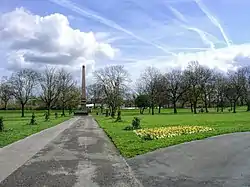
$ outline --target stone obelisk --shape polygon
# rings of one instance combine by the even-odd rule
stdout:
[[[82,69],[82,87],[81,91],[82,89],[81,102],[81,108],[80,110],[75,112],[74,114],[77,115],[88,115],[88,110],[86,106],[86,81],[85,76],[86,78],[85,73],[85,67],[83,64]]]
[[[82,93],[81,104],[81,108],[82,110],[86,110],[86,86],[85,71],[85,67],[83,64],[82,69]]]

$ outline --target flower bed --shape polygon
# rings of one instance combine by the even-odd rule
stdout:
[[[188,134],[192,134],[197,133],[206,132],[214,130],[213,128],[202,126],[171,126],[173,127],[169,127],[151,128],[135,130],[134,131],[138,136],[144,139],[149,139],[149,140],[165,138],[170,137],[178,136]]]

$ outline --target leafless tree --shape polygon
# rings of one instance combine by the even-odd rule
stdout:
[[[200,66],[200,78],[199,83],[200,81],[201,95],[201,100],[203,101],[206,113],[208,113],[208,104],[210,101],[209,97],[211,94],[214,88],[215,82],[215,78],[212,70],[206,67],[202,66]]]
[[[244,79],[245,80],[240,82],[246,85],[241,85],[243,86],[242,88],[242,92],[240,97],[241,101],[241,105],[243,105],[245,100],[245,102],[247,106],[247,111],[250,111],[250,66],[245,66],[247,67],[242,67],[238,69],[238,72],[241,72],[243,77],[240,79]]]
[[[215,80],[214,85],[214,100],[216,104],[217,112],[219,112],[219,108],[221,108],[221,112],[223,112],[226,99],[225,93],[227,81],[227,77],[224,74],[220,73],[216,73],[214,76]]]
[[[168,82],[167,91],[174,109],[174,113],[176,114],[177,112],[177,108],[176,104],[183,95],[187,90],[188,89],[188,85],[185,83],[184,78],[183,72],[179,70],[173,70],[165,75]]]
[[[24,117],[24,110],[25,106],[29,100],[32,95],[32,93],[38,82],[38,78],[39,76],[37,72],[33,70],[29,69],[23,69],[19,71],[14,73],[13,73],[10,79],[10,81],[12,92],[15,98],[20,102],[22,111],[22,117]]]
[[[72,92],[72,89],[74,89],[76,85],[76,83],[73,78],[72,74],[63,69],[62,68],[59,72],[59,81],[60,91],[60,95],[59,97],[62,109],[62,115],[65,116],[65,108],[68,102],[69,102],[73,99],[74,99],[72,94],[75,94],[75,92]]]
[[[94,74],[94,76],[96,80],[96,84],[99,85],[105,99],[106,104],[108,105],[111,111],[111,116],[114,117],[117,110],[122,104],[123,97],[127,90],[127,84],[129,80],[128,76],[128,72],[125,70],[123,66],[119,65],[113,65],[115,66],[110,66],[97,70]]]
[[[168,96],[168,92],[167,88],[168,86],[168,82],[165,76],[161,74],[160,73],[156,81],[156,94],[155,98],[156,100],[156,104],[158,104],[158,113],[161,113],[161,110],[162,106],[166,104],[167,102]]]
[[[187,84],[187,85],[189,88],[187,92],[188,92],[188,96],[190,100],[191,104],[191,108],[193,105],[193,111],[196,115],[197,111],[197,107],[198,99],[200,98],[202,89],[201,88],[201,84],[200,84],[203,77],[203,72],[200,64],[196,61],[191,61],[193,62],[190,62],[187,68],[184,72],[185,77],[185,81]]]
[[[97,84],[98,83],[93,83],[95,84],[88,85],[87,88],[87,98],[94,104],[94,108],[96,108],[96,103],[101,103],[102,89],[101,90],[102,86]]]
[[[236,105],[238,100],[244,91],[247,80],[246,81],[244,69],[239,69],[236,71],[232,71],[228,72],[228,76],[227,83],[225,91],[226,96],[228,99],[233,105],[233,113],[236,113]]]
[[[157,103],[157,99],[158,85],[159,85],[158,82],[161,75],[160,71],[156,68],[152,67],[147,67],[143,73],[142,72],[140,79],[137,81],[140,82],[136,85],[140,85],[141,89],[140,87],[140,91],[149,96],[150,104],[151,108],[151,112],[153,116],[154,114],[154,109]]]
[[[40,82],[41,92],[40,96],[41,100],[45,103],[48,113],[48,115],[50,115],[50,111],[53,106],[55,105],[59,98],[61,92],[60,87],[60,81],[59,72],[54,67],[48,68],[50,67],[46,67],[46,68],[41,74]]]
[[[77,108],[81,99],[81,88],[76,85],[74,85],[70,90],[68,94],[68,96],[70,99],[67,103],[66,101],[65,107],[66,107],[70,110]]]
[[[7,105],[12,96],[13,93],[12,92],[11,85],[9,81],[7,80],[3,81],[2,81],[0,85],[0,98],[4,104],[4,108],[5,110],[7,109]]]

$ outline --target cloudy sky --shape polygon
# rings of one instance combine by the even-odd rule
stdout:
[[[223,71],[250,63],[250,28],[249,21],[250,15],[249,10],[250,0],[146,0],[70,0],[0,0],[0,76],[7,75],[21,68],[32,68],[41,69],[47,65],[55,65],[66,68],[73,72],[77,78],[80,74],[80,68],[83,63],[87,66],[88,79],[90,83],[92,70],[111,64],[123,64],[134,79],[138,77],[142,70],[147,66],[155,66],[164,71],[174,68],[184,68],[190,60],[196,60],[212,68],[217,68]]]

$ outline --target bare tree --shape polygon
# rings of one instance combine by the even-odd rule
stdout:
[[[165,76],[161,74],[160,73],[156,81],[156,94],[155,98],[156,100],[156,104],[158,104],[158,113],[161,113],[161,109],[163,105],[167,103],[168,94],[167,90],[168,82]]]
[[[236,105],[238,100],[242,94],[245,90],[245,86],[247,81],[245,77],[245,70],[243,69],[238,69],[238,70],[234,72],[235,71],[228,72],[228,78],[226,87],[225,92],[226,96],[228,99],[233,105],[233,113],[236,113]]]
[[[77,108],[79,104],[79,102],[81,99],[81,87],[79,87],[76,85],[74,85],[70,90],[68,94],[68,96],[70,99],[67,103],[66,101],[65,107],[66,107],[70,110]]]
[[[29,100],[32,95],[32,93],[34,89],[38,82],[38,78],[39,76],[37,72],[33,70],[29,69],[24,69],[17,72],[13,73],[10,79],[11,86],[14,97],[20,102],[22,111],[22,117],[24,117],[24,110],[25,106]]]
[[[59,97],[62,107],[62,116],[65,116],[65,108],[68,102],[71,101],[73,95],[71,95],[76,93],[71,91],[76,87],[76,83],[73,78],[71,73],[68,72],[63,69],[62,68],[59,72],[59,77],[60,93],[60,97]]]
[[[45,103],[48,113],[48,115],[50,115],[50,111],[53,106],[55,105],[59,98],[61,92],[60,87],[60,79],[58,71],[54,68],[45,67],[47,68],[42,72],[40,80],[41,93],[40,96],[41,100]]]
[[[123,97],[127,90],[127,84],[125,84],[129,81],[128,77],[128,73],[124,68],[124,67],[120,65],[116,65],[114,66],[110,66],[97,70],[94,74],[96,80],[96,84],[99,85],[105,99],[106,104],[108,105],[111,111],[111,116],[114,117],[117,110],[122,104]]]
[[[88,85],[87,88],[87,93],[88,97],[86,98],[90,99],[93,104],[94,104],[94,108],[96,108],[96,102],[97,104],[99,101],[99,104],[101,100],[102,90],[101,91],[102,86],[97,84],[98,83],[93,83],[95,84]]]
[[[151,67],[147,67],[143,73],[142,72],[140,79],[137,81],[140,82],[136,85],[140,85],[140,91],[149,96],[151,111],[152,115],[154,115],[154,109],[157,103],[158,80],[159,80],[160,75],[161,75],[159,70],[157,68]]]
[[[188,92],[188,96],[190,100],[191,104],[191,108],[193,105],[193,111],[196,115],[197,111],[197,107],[198,99],[200,98],[202,89],[201,88],[201,80],[203,75],[202,74],[202,69],[200,65],[197,61],[194,61],[190,62],[187,68],[184,72],[185,76],[185,80],[189,88],[187,92]]]
[[[184,81],[184,76],[182,71],[178,70],[173,70],[165,75],[168,82],[167,91],[174,109],[174,113],[176,114],[177,112],[177,108],[176,104],[186,91],[188,87],[188,86]]]
[[[215,76],[214,91],[214,99],[216,104],[217,112],[219,112],[219,108],[221,108],[221,112],[223,112],[224,107],[226,98],[225,93],[226,86],[227,82],[227,77],[221,73],[217,73],[213,76]]]
[[[212,92],[214,88],[215,78],[212,70],[206,67],[202,66],[200,66],[200,78],[199,83],[200,81],[201,94],[201,98],[204,104],[205,110],[207,114],[208,112],[208,108],[209,96]]]
[[[12,96],[12,91],[11,86],[8,80],[7,81],[3,81],[0,86],[0,98],[4,104],[4,108],[5,110],[7,109],[7,105]]]

